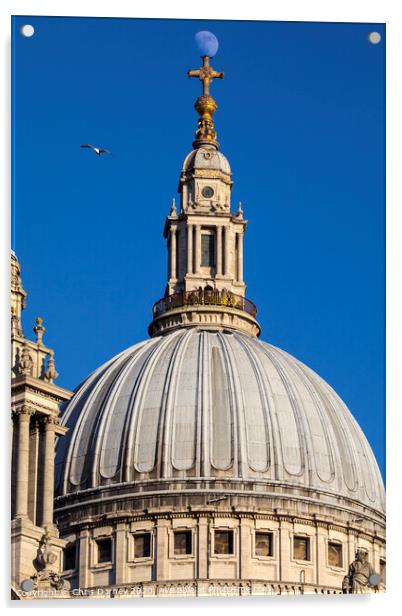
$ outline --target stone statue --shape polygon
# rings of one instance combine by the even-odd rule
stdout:
[[[27,348],[25,346],[22,352],[20,363],[20,373],[26,376],[31,376],[32,374],[33,365],[33,361],[31,356]]]
[[[62,578],[59,573],[53,570],[52,566],[57,560],[57,555],[52,549],[52,537],[47,527],[45,527],[45,532],[41,539],[34,564],[37,571],[31,578],[35,589],[43,589],[52,588],[58,590],[69,590],[70,586],[70,583]]]
[[[355,560],[350,564],[348,572],[343,581],[342,586],[342,592],[345,594],[351,594],[368,592],[370,589],[378,586],[380,578],[368,560],[368,552],[360,547],[355,554]]]
[[[49,565],[53,565],[56,561],[57,557],[56,553],[52,550],[51,545],[51,537],[48,529],[45,529],[45,532],[41,539],[37,553],[36,561],[38,569],[46,569]]]

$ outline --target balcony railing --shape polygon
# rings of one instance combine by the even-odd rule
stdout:
[[[254,303],[244,297],[225,290],[220,291],[215,289],[204,289],[200,288],[189,292],[181,292],[173,294],[161,299],[154,304],[153,309],[153,317],[156,318],[173,309],[185,306],[225,306],[246,312],[256,319],[257,309]]]

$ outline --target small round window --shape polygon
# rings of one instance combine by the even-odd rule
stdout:
[[[214,194],[214,192],[213,188],[209,186],[206,186],[202,188],[202,196],[205,198],[212,198]]]

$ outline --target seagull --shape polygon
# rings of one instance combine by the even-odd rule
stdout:
[[[108,150],[103,148],[99,148],[94,146],[90,144],[83,144],[79,147],[83,148],[87,148],[90,149],[95,152],[96,155],[100,156],[104,154],[110,154],[112,153]]]

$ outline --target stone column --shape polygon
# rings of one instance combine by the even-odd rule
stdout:
[[[217,230],[216,239],[217,237],[216,248],[217,252],[216,257],[216,272],[217,276],[221,276],[222,274],[222,226],[218,225],[220,226],[217,226]]]
[[[292,524],[286,520],[280,519],[279,536],[279,581],[288,582],[291,580],[290,568],[291,560],[291,550]]]
[[[90,564],[90,535],[89,530],[86,526],[80,531],[79,538],[79,588],[86,588],[89,586]]]
[[[127,542],[126,524],[122,522],[117,524],[115,532],[115,584],[119,584],[122,585],[128,582],[126,574],[127,561],[126,540]]]
[[[356,541],[357,534],[349,529],[348,534],[347,556],[347,561],[346,565],[349,566],[353,561],[355,556],[356,546],[357,542]]]
[[[225,227],[224,230],[224,269],[223,271],[224,275],[228,275],[229,271],[229,227]]]
[[[237,241],[238,239],[237,246],[237,274],[238,282],[243,282],[243,234],[244,233],[240,232],[237,235]]]
[[[318,586],[325,582],[325,576],[324,572],[326,571],[327,563],[327,553],[328,531],[325,527],[319,526],[316,522],[315,547],[315,561],[316,559],[315,568],[315,582]],[[314,553],[312,549],[312,557]]]
[[[251,557],[253,556],[252,551],[252,522],[248,519],[240,518],[239,523],[239,579],[247,579],[252,577],[252,564]]]
[[[187,184],[183,184],[181,198],[181,210],[187,210],[188,204],[188,189],[186,185]]]
[[[10,432],[11,445],[9,449],[10,455],[10,468],[12,469],[11,476],[11,517],[13,520],[15,516],[16,498],[16,470],[17,466],[16,462],[17,458],[17,438],[18,436],[16,427],[13,423],[17,421],[17,416],[11,411],[11,434]]]
[[[33,418],[31,422],[30,431],[29,456],[28,501],[28,515],[33,524],[36,524],[37,509],[38,487],[39,463],[39,444],[40,440],[39,429],[39,424],[37,419]]]
[[[156,553],[154,557],[156,558],[156,580],[165,580],[169,578],[168,571],[168,530],[170,526],[170,520],[161,518],[157,519],[156,540]]]
[[[208,518],[204,517],[198,517],[197,548],[196,560],[197,572],[197,579],[208,579],[208,567],[210,555],[209,552],[209,531]]]
[[[176,227],[172,226],[170,230],[170,260],[171,258],[170,267],[171,276],[172,280],[177,278],[176,265],[176,249],[177,251],[176,242]]]
[[[55,447],[55,429],[59,419],[55,417],[50,416],[45,419],[44,428],[44,457],[43,455],[44,466],[42,470],[43,475],[42,510],[42,521],[41,525],[51,527],[53,524],[53,510],[54,488]]]
[[[16,506],[15,517],[20,518],[26,518],[28,513],[28,484],[29,462],[29,449],[30,427],[30,418],[33,412],[25,406],[18,411],[18,437],[16,491]]]
[[[195,228],[195,273],[198,274],[200,273],[201,259],[201,225],[196,225]]]
[[[374,538],[372,540],[372,563],[375,570],[378,574],[380,571],[380,551],[379,547]]]
[[[193,225],[189,224],[187,228],[187,273],[192,275],[193,271]]]

